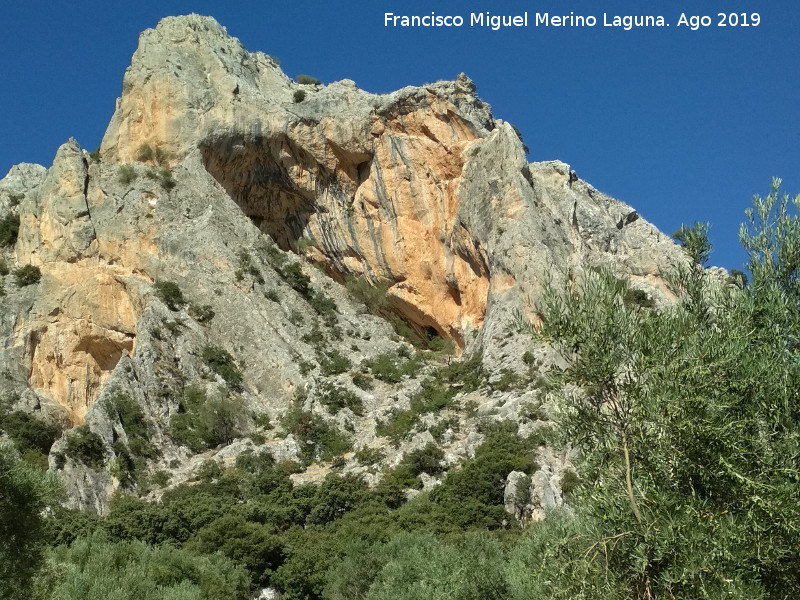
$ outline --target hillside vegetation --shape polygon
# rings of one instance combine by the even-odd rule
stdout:
[[[670,275],[677,302],[657,311],[608,270],[596,269],[562,287],[550,286],[540,306],[544,325],[530,334],[552,345],[565,360],[545,374],[548,393],[557,406],[556,426],[543,435],[522,435],[516,422],[490,424],[473,458],[447,473],[440,484],[409,499],[408,488],[421,488],[423,478],[442,474],[442,454],[435,444],[411,451],[371,489],[359,475],[330,473],[320,485],[293,485],[290,475],[299,465],[275,460],[266,450],[242,452],[230,468],[209,461],[192,481],[169,489],[158,504],[119,492],[103,517],[59,508],[55,482],[18,456],[28,442],[7,443],[0,453],[0,598],[246,598],[258,588],[275,587],[288,599],[629,599],[674,598],[786,599],[800,597],[800,284],[800,198],[781,196],[777,179],[769,196],[756,200],[740,239],[750,256],[748,284],[740,277],[723,280],[702,267],[710,249],[702,225],[682,229],[677,236],[693,262]],[[578,479],[563,486],[569,506],[551,511],[539,522],[518,521],[506,511],[504,490],[509,472],[535,473],[536,449],[545,441],[563,453],[579,450]],[[442,399],[465,382],[443,379]],[[394,364],[373,370],[377,377],[396,377]]]

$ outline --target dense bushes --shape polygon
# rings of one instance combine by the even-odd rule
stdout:
[[[426,543],[431,553],[463,552],[458,531],[500,526],[503,517],[502,494],[481,495],[482,480],[495,492],[498,479],[510,468],[527,468],[527,445],[509,429],[500,429],[491,434],[476,457],[478,467],[464,466],[468,473],[463,481],[448,475],[440,487],[449,490],[434,502],[424,493],[406,504],[405,487],[419,487],[419,473],[442,474],[443,452],[431,444],[408,454],[387,481],[371,491],[359,476],[329,474],[321,485],[292,485],[287,464],[277,463],[267,452],[244,452],[237,458],[235,468],[224,469],[216,462],[212,475],[167,491],[158,505],[120,494],[113,498],[108,515],[96,521],[68,511],[58,511],[58,526],[53,528],[53,542],[72,543],[85,556],[86,537],[96,530],[107,537],[93,537],[91,543],[101,545],[109,555],[128,551],[140,574],[147,577],[151,562],[143,556],[155,550],[144,544],[180,547],[180,557],[165,557],[163,574],[202,587],[200,581],[172,570],[188,552],[198,556],[219,552],[248,571],[253,586],[278,586],[288,598],[335,598],[346,589],[369,589],[374,582],[388,582],[391,569],[400,567],[395,561],[406,545],[405,538],[389,541],[401,531],[429,531],[449,536],[451,543],[445,547],[428,534]],[[337,455],[350,447],[346,440],[336,441],[337,431],[297,408],[282,421],[315,456]],[[59,563],[69,563],[71,550],[60,548]],[[488,573],[493,573],[503,565],[487,562]],[[477,494],[470,494],[468,481],[477,481]],[[477,574],[467,576],[470,586],[479,584]],[[493,542],[487,541],[490,556],[496,556]],[[420,549],[414,543],[406,549],[411,554]],[[126,572],[113,571],[126,582]],[[135,539],[142,545],[125,546]],[[455,585],[455,573],[448,581]],[[421,580],[413,585],[429,585]],[[125,542],[117,548],[113,542]],[[378,577],[384,567],[390,569]]]
[[[38,266],[30,265],[24,265],[14,270],[13,274],[14,276],[15,282],[18,287],[23,287],[35,284],[39,282],[41,278],[41,271]]]
[[[30,585],[31,579],[41,565],[45,540],[43,523],[45,510],[56,504],[61,492],[54,478],[44,474],[20,461],[16,450],[8,444],[0,442],[0,597],[15,600],[20,600],[31,597]]]
[[[242,382],[242,374],[236,365],[232,356],[224,349],[215,345],[207,345],[202,348],[201,355],[202,359],[211,370],[222,378],[234,389],[240,389]]]
[[[106,458],[106,452],[104,444],[101,438],[84,425],[72,429],[66,437],[66,443],[65,454],[74,460],[92,468],[100,468],[105,464]]]
[[[750,253],[752,282],[743,289],[714,281],[700,266],[710,252],[704,227],[682,228],[679,238],[693,263],[675,275],[677,305],[660,313],[624,303],[627,286],[606,272],[590,273],[573,293],[550,292],[543,307],[544,333],[569,360],[559,380],[580,386],[584,393],[564,396],[561,426],[566,441],[582,443],[585,454],[582,469],[583,482],[572,494],[580,516],[573,529],[583,544],[560,542],[565,560],[576,568],[551,570],[546,576],[557,589],[577,590],[587,582],[607,582],[601,592],[610,598],[653,597],[708,598],[788,598],[800,595],[800,539],[797,506],[800,472],[795,456],[800,445],[800,422],[795,408],[800,401],[797,339],[800,331],[798,271],[800,267],[800,219],[789,211],[788,199],[779,199],[777,185],[766,199],[756,198],[754,210],[749,213],[750,227],[741,229],[742,243]],[[603,561],[593,561],[589,547],[602,550]]]
[[[9,213],[0,219],[0,247],[7,247],[12,246],[16,243],[20,225],[19,216],[15,214]]]
[[[286,432],[294,435],[300,443],[300,453],[304,463],[309,464],[315,460],[330,460],[350,450],[352,445],[349,439],[333,425],[328,423],[320,416],[303,410],[298,402],[281,420],[281,425]]]
[[[172,311],[178,311],[187,303],[180,288],[175,282],[162,280],[158,280],[153,285],[156,296]]]
[[[210,398],[201,387],[186,387],[182,395],[179,406],[179,411],[170,418],[170,434],[175,441],[190,448],[193,452],[199,452],[224,443],[228,443],[243,434],[247,424],[247,419],[244,403],[238,396],[221,394]]]
[[[212,553],[205,556],[198,556],[187,551],[167,546],[154,547],[139,541],[110,542],[102,533],[76,540],[70,547],[61,546],[50,552],[50,568],[41,575],[42,588],[52,583],[52,600],[100,600],[130,598],[141,600],[244,600],[249,598],[250,585],[246,572],[228,558]]]
[[[61,432],[58,427],[35,417],[23,411],[9,411],[4,402],[0,402],[0,431],[6,433],[16,446],[17,450],[23,454],[28,451],[35,451],[46,456],[49,452],[52,445]]]

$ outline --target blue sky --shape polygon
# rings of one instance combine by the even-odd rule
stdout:
[[[532,3],[519,0],[366,0],[217,2],[140,0],[124,3],[86,1],[58,2],[33,0],[26,3],[6,2],[0,11],[4,29],[0,49],[0,177],[16,162],[36,162],[49,166],[58,146],[72,135],[88,150],[96,149],[109,119],[140,30],[154,26],[162,16],[193,12],[212,15],[251,51],[260,50],[279,58],[287,75],[309,74],[327,82],[348,77],[370,92],[388,92],[400,87],[453,78],[463,70],[477,83],[479,95],[493,106],[494,115],[517,125],[530,149],[530,160],[563,159],[596,188],[628,203],[669,235],[683,223],[709,220],[714,248],[711,263],[739,269],[746,259],[737,242],[737,228],[754,193],[767,194],[772,176],[783,177],[786,192],[800,194],[800,18],[793,2],[772,0],[744,1],[540,0]],[[470,13],[519,14],[528,10],[529,27],[512,29],[450,28],[384,28],[384,13],[462,15],[468,23]],[[663,15],[671,27],[626,30],[603,26],[603,16],[643,14]],[[534,13],[594,15],[599,23],[594,28],[546,28],[533,26]],[[759,27],[717,27],[719,11],[761,15]],[[694,31],[676,26],[681,13],[711,16],[711,26]]]

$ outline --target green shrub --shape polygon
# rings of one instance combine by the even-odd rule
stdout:
[[[332,522],[341,517],[366,499],[368,489],[366,484],[360,476],[351,474],[343,476],[328,474],[322,484],[317,487],[312,502],[312,507],[306,520],[307,525],[321,525]]]
[[[157,280],[153,285],[156,296],[172,311],[178,311],[187,303],[179,286],[175,282],[162,280]]]
[[[296,78],[297,83],[305,85],[318,85],[321,83],[319,79],[303,74],[299,74]]]
[[[13,214],[6,214],[0,221],[0,247],[8,247],[12,246],[16,243],[19,231],[20,224],[19,215]]]
[[[319,325],[315,322],[312,327],[311,331],[301,336],[301,341],[314,347],[319,353],[326,340],[324,333],[319,327]]]
[[[374,383],[372,377],[366,374],[362,373],[356,373],[352,375],[352,380],[354,384],[361,389],[367,391],[371,391],[374,387]]]
[[[326,376],[330,376],[340,374],[346,372],[352,367],[352,363],[349,358],[341,353],[336,349],[323,353],[318,353],[317,357],[319,362],[322,374]]]
[[[245,571],[228,558],[218,554],[200,555],[170,546],[153,546],[137,541],[111,542],[104,534],[98,533],[86,538],[77,539],[70,547],[62,546],[51,551],[50,560],[59,576],[54,576],[52,597],[61,600],[98,600],[104,598],[135,598],[139,600],[245,600],[250,597],[248,579]]]
[[[67,434],[65,454],[74,460],[95,469],[102,467],[105,463],[106,457],[106,452],[104,444],[101,438],[85,425],[76,427]]]
[[[260,428],[266,429],[270,429],[272,427],[270,418],[268,414],[263,413],[253,417],[253,421],[256,426]]]
[[[38,266],[30,265],[25,265],[14,270],[13,274],[15,279],[15,282],[18,287],[22,287],[32,285],[38,283],[41,278],[41,271]]]
[[[169,156],[162,148],[158,147],[154,148],[148,144],[142,144],[138,149],[136,155],[136,160],[142,162],[151,163],[158,166],[165,167],[169,161]]]
[[[449,419],[443,419],[437,423],[428,430],[436,441],[440,443],[444,440],[444,435],[448,429],[458,433],[460,426],[458,419],[451,418]]]
[[[133,165],[126,164],[121,166],[119,170],[118,181],[124,185],[128,185],[135,181],[138,176],[136,169]]]
[[[450,471],[441,485],[434,489],[431,496],[436,502],[455,511],[457,506],[466,502],[475,501],[487,507],[502,506],[506,478],[511,471],[520,471],[530,474],[535,470],[536,464],[532,458],[532,449],[529,441],[518,436],[515,424],[504,424],[488,435],[477,449],[473,459],[464,463],[459,471]]]
[[[49,453],[51,446],[60,434],[59,427],[38,419],[27,413],[20,411],[7,412],[0,407],[0,430],[7,434],[15,444],[20,453],[24,453],[29,450],[36,450],[45,455]]]
[[[112,468],[112,474],[124,485],[131,486],[137,482],[147,460],[158,457],[160,453],[155,445],[151,441],[152,428],[146,419],[141,407],[127,394],[118,390],[114,390],[105,401],[103,407],[110,419],[118,420],[125,432],[127,439],[127,446],[119,437],[113,444],[115,458]]]
[[[218,396],[209,398],[202,388],[191,386],[185,388],[179,404],[179,412],[170,417],[170,435],[178,443],[186,446],[196,453],[225,443],[229,443],[242,435],[247,425],[247,418],[244,402],[237,396]]]
[[[329,325],[332,325],[336,323],[336,319],[337,307],[334,301],[321,292],[310,293],[308,301],[311,307],[324,318]]]
[[[418,372],[421,365],[419,359],[412,359],[404,360],[400,355],[401,350],[406,350],[405,346],[401,346],[397,353],[385,352],[374,357],[364,363],[370,370],[373,376],[380,380],[392,383],[398,383],[406,376],[414,375]]]
[[[254,281],[260,284],[264,284],[265,281],[261,272],[256,265],[250,255],[246,250],[242,249],[237,254],[239,261],[239,266],[242,273],[246,273],[250,275]]]
[[[4,276],[8,275],[10,271],[8,266],[5,260],[4,259],[0,259],[0,276]]]
[[[242,382],[242,374],[236,365],[232,356],[224,349],[215,345],[206,345],[202,350],[201,355],[202,359],[213,372],[220,376],[234,389],[240,389]]]
[[[281,268],[278,272],[281,277],[294,289],[303,296],[305,297],[309,296],[310,288],[310,278],[302,272],[302,268],[299,262],[292,262]]]
[[[188,311],[189,315],[199,323],[205,323],[211,320],[215,316],[215,312],[210,304],[200,305],[192,303],[189,306]]]
[[[385,420],[379,420],[376,424],[376,434],[391,440],[396,447],[401,442],[415,426],[418,423],[420,415],[411,410],[404,410],[394,409]]]
[[[296,90],[293,94],[293,99],[295,103],[299,103],[303,101],[304,100],[306,96],[306,92],[303,90]]]
[[[347,452],[353,447],[347,436],[337,430],[335,426],[328,423],[318,415],[303,411],[298,402],[281,420],[281,425],[287,433],[293,434],[300,442],[302,459],[306,465],[316,460],[327,461]]]
[[[365,446],[358,450],[354,455],[357,461],[363,465],[368,466],[374,465],[382,461],[385,457],[385,453],[380,449]]]
[[[524,383],[523,378],[509,369],[505,368],[500,370],[500,377],[496,378],[493,382],[490,382],[490,389],[493,391],[498,391],[505,392],[519,387]]]
[[[350,409],[354,413],[358,415],[363,414],[363,402],[356,394],[344,387],[332,382],[325,381],[320,384],[318,391],[320,402],[334,412],[346,408]]]
[[[158,170],[157,174],[160,184],[163,189],[168,192],[175,188],[177,186],[177,182],[174,178],[171,169],[163,167]]]
[[[433,443],[429,443],[424,447],[413,451],[407,454],[400,463],[400,466],[404,467],[414,476],[419,476],[422,472],[432,475],[439,475],[444,471],[441,463],[444,459],[444,452]]]

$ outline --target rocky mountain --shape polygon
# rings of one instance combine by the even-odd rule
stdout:
[[[451,470],[473,455],[488,422],[512,419],[529,433],[548,426],[548,401],[536,378],[557,356],[529,334],[541,319],[536,305],[547,283],[562,285],[590,268],[605,266],[656,305],[670,302],[671,292],[661,273],[685,260],[678,246],[626,205],[599,192],[560,161],[527,163],[523,143],[512,125],[494,118],[467,76],[381,95],[369,94],[347,79],[324,86],[310,78],[291,81],[271,56],[249,52],[211,18],[194,15],[167,18],[141,36],[99,151],[88,152],[71,139],[58,149],[51,167],[17,164],[0,182],[4,295],[0,301],[0,387],[8,408],[57,425],[63,432],[49,452],[49,466],[67,482],[70,505],[102,512],[117,488],[156,498],[163,489],[189,479],[210,460],[228,464],[246,448],[267,447],[277,460],[297,462],[295,482],[320,481],[332,469],[378,481],[382,468],[398,464],[407,453],[435,444],[444,450],[442,465]],[[524,480],[534,491],[526,515],[562,502],[561,485],[571,459],[541,446],[534,476],[513,475],[511,489]]]

